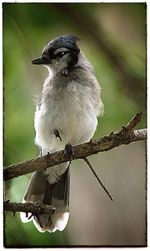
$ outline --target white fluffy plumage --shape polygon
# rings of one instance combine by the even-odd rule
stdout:
[[[36,133],[35,142],[41,150],[43,155],[64,149],[67,144],[74,146],[88,141],[92,138],[97,126],[97,117],[103,114],[103,104],[100,97],[101,88],[91,65],[82,52],[78,49],[74,43],[74,37],[66,36],[64,41],[64,37],[57,38],[54,42],[55,46],[66,41],[67,46],[58,48],[54,51],[53,58],[50,58],[50,64],[46,63],[46,67],[48,68],[48,76],[45,81],[40,99],[37,105],[34,120],[34,125]],[[56,212],[49,218],[43,214],[40,217],[41,224],[40,225],[37,219],[33,218],[33,222],[37,229],[41,232],[49,231],[54,233],[57,229],[61,231],[65,228],[69,217],[69,176],[66,176],[66,188],[60,181],[63,174],[65,174],[68,167],[68,163],[65,163],[49,168],[44,172],[45,177],[38,174],[33,175],[33,177],[27,190],[25,197],[30,201],[35,201],[41,195],[41,202],[45,198],[36,187],[37,178],[46,185],[48,180],[49,192],[52,193],[54,184],[56,190],[54,196],[52,195],[50,203],[56,208]],[[40,61],[43,65],[43,60],[47,61],[50,53],[49,49],[53,44],[53,40],[44,48],[43,57],[32,61],[37,64]],[[68,66],[70,61],[71,53],[73,53],[76,49],[78,54],[78,59],[70,72],[68,74]],[[56,184],[60,185],[64,188],[64,197],[62,197],[62,192],[57,190]],[[68,41],[72,41],[71,45],[75,48],[68,50]],[[27,222],[22,213],[21,218],[23,222]],[[61,58],[57,58],[57,55],[62,52]],[[54,133],[56,130],[59,134],[59,137]],[[67,199],[65,203],[65,196],[68,196]],[[73,60],[77,60],[74,57]]]

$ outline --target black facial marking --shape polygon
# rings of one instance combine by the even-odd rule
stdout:
[[[64,55],[69,53],[69,51],[61,51],[56,54],[54,54],[53,58],[58,58],[58,59],[64,56]]]
[[[53,59],[62,57],[64,54],[69,53],[70,53],[72,58],[71,62],[77,62],[77,56],[80,50],[79,49],[76,43],[77,39],[78,38],[72,35],[63,35],[65,36],[58,37],[54,39],[50,42],[48,44],[44,50],[42,56],[43,57],[50,59]],[[58,52],[55,56],[54,52],[58,49],[63,47],[68,49],[68,51],[66,51]],[[70,65],[73,65],[73,63],[70,63]],[[73,57],[72,55],[73,53]]]
[[[70,52],[70,60],[68,64],[68,67],[69,69],[73,66],[78,62],[78,54],[75,52]]]
[[[70,35],[65,35],[56,38],[49,42],[44,48],[43,53],[42,51],[42,56],[33,60],[32,61],[33,64],[51,64],[53,59],[59,59],[65,55],[66,54],[70,54],[70,59],[68,63],[68,71],[77,63],[78,59],[78,55],[80,51],[76,43],[78,39],[76,36]],[[65,48],[68,50],[61,51],[55,54],[56,50],[61,48]]]

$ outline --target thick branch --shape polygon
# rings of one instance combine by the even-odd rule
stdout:
[[[73,147],[73,153],[72,160],[77,159],[82,159],[88,156],[95,154],[99,152],[107,151],[121,145],[125,144],[129,144],[136,141],[146,140],[147,138],[147,129],[133,130],[133,129],[141,119],[141,113],[138,113],[127,125],[126,127],[123,126],[121,130],[118,132],[112,133],[108,135],[96,140],[92,140],[89,142],[76,146]],[[50,154],[46,156],[31,160],[25,161],[21,163],[18,164],[14,164],[4,169],[4,180],[7,180],[36,171],[44,170],[52,166],[69,161],[70,157],[69,156],[64,154],[64,151],[61,151]]]
[[[50,215],[54,214],[55,210],[55,208],[51,206],[40,203],[41,202],[32,203],[26,202],[28,203],[20,203],[5,201],[4,204],[4,211],[10,211],[14,213],[19,212],[32,213],[33,215],[45,213],[46,214],[52,214]]]

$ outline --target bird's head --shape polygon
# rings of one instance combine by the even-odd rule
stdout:
[[[41,64],[45,65],[52,70],[58,72],[62,71],[65,69],[71,69],[78,61],[78,55],[80,51],[77,45],[77,41],[78,39],[76,36],[72,35],[66,35],[58,37],[57,37],[48,43],[43,49],[41,57],[38,58],[33,60],[32,63],[35,64]]]

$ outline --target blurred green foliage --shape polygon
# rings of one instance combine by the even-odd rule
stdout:
[[[3,42],[4,64],[4,165],[6,166],[10,164],[37,157],[38,155],[38,150],[34,143],[34,131],[33,120],[35,107],[34,102],[34,95],[38,95],[42,88],[43,83],[47,73],[44,68],[31,65],[30,61],[34,58],[40,55],[43,48],[48,41],[57,36],[64,34],[75,34],[81,38],[79,45],[95,68],[96,74],[102,86],[102,97],[105,107],[105,113],[103,117],[99,119],[99,125],[95,137],[99,137],[103,135],[119,129],[122,125],[126,124],[135,113],[142,110],[143,112],[143,119],[139,126],[141,128],[146,126],[146,4],[142,3],[133,4],[129,3],[118,4],[86,3],[75,4],[47,3],[3,3]],[[26,224],[22,224],[18,216],[13,218],[11,214],[6,214],[5,221],[5,246],[38,246],[71,245],[66,230],[62,233],[48,234],[50,233],[41,234],[36,231],[32,223]],[[30,175],[29,175],[7,182],[5,195],[7,199],[20,202],[22,199],[25,187]]]

